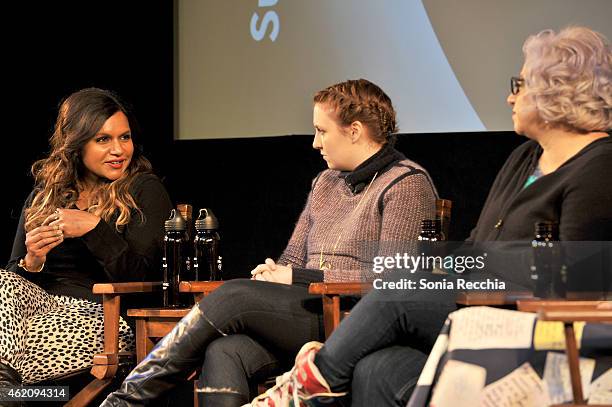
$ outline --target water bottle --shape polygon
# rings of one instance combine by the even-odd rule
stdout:
[[[531,274],[531,278],[534,284],[534,296],[542,298],[564,298],[566,294],[567,272],[565,262],[563,249],[559,240],[559,230],[557,222],[547,221],[535,223],[535,234],[532,244],[532,263],[530,268]]]
[[[418,245],[419,249],[418,253],[421,257],[421,270],[426,271],[439,272],[442,268],[443,248],[441,242],[445,240],[442,230],[442,223],[441,219],[423,219],[421,223],[421,231],[418,237]]]
[[[418,237],[418,241],[441,241],[445,240],[444,235],[442,231],[442,224],[441,219],[423,219],[421,223],[421,231]]]
[[[218,220],[213,213],[211,209],[203,208],[199,210],[199,215],[195,223],[196,233],[194,239],[194,263],[195,279],[202,281],[217,281],[222,280],[222,266],[221,257],[219,251],[220,236],[217,230],[219,226]]]
[[[164,307],[177,307],[181,305],[179,293],[179,284],[186,270],[188,257],[187,252],[188,247],[187,226],[186,221],[176,209],[172,209],[170,215],[169,219],[165,221],[165,234],[163,244],[163,281],[162,285],[163,293],[163,303]]]

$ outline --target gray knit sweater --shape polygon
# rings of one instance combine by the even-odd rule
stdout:
[[[292,265],[294,285],[316,281],[335,282],[368,281],[377,276],[372,272],[373,256],[392,256],[399,252],[408,252],[414,250],[422,219],[431,218],[435,215],[435,200],[438,194],[425,169],[393,150],[400,158],[382,168],[376,168],[376,163],[370,166],[370,175],[360,188],[355,189],[346,176],[335,170],[324,170],[313,182],[312,189],[288,244],[277,262]],[[319,271],[321,259],[331,265],[330,270]],[[379,172],[373,183],[367,187],[376,172]]]

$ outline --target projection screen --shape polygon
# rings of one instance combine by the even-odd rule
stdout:
[[[312,94],[325,86],[348,79],[366,78],[380,85],[391,96],[397,111],[401,133],[462,132],[512,130],[512,125],[506,100],[509,90],[509,78],[520,71],[522,60],[521,45],[528,35],[547,28],[558,29],[570,24],[589,26],[612,39],[612,0],[606,0],[228,0],[175,0],[175,139],[192,139],[254,137],[312,133]]]

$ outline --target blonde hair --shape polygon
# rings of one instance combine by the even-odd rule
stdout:
[[[82,160],[82,150],[86,143],[95,136],[106,120],[117,112],[122,112],[128,117],[132,139],[137,138],[138,126],[134,117],[117,95],[109,91],[95,88],[89,88],[75,92],[63,101],[60,107],[53,134],[50,139],[51,151],[48,157],[34,163],[31,170],[35,180],[35,192],[33,200],[25,213],[25,230],[29,231],[41,225],[44,220],[58,208],[67,208],[76,204],[80,192],[84,190],[83,179],[85,169]],[[89,198],[92,204],[87,210],[110,223],[115,215],[115,228],[129,223],[132,209],[142,214],[130,193],[129,189],[136,175],[142,173],[150,173],[152,169],[150,162],[135,148],[130,164],[122,176],[118,180],[97,185]]]
[[[612,51],[609,43],[603,35],[585,27],[570,26],[557,33],[551,30],[545,30],[535,35],[528,37],[523,46],[525,60],[524,73],[526,95],[532,98],[542,119],[550,123],[570,128],[580,132],[604,131],[612,129]]]
[[[328,87],[316,93],[314,97],[314,103],[326,104],[333,108],[338,122],[343,126],[348,126],[355,121],[360,121],[367,127],[373,140],[379,143],[383,144],[389,141],[391,134],[397,132],[396,113],[393,107],[391,100],[382,89],[373,83],[364,79],[348,80]]]

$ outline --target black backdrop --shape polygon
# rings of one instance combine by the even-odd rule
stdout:
[[[311,148],[311,135],[264,138],[173,142],[173,5],[171,1],[138,1],[75,2],[65,1],[48,4],[14,4],[4,7],[4,97],[5,104],[3,125],[5,170],[2,178],[4,197],[0,202],[3,230],[0,246],[0,265],[8,261],[14,232],[22,203],[33,185],[28,169],[33,161],[45,155],[60,100],[75,90],[90,86],[114,89],[133,105],[143,130],[145,152],[164,181],[175,203],[188,202],[196,208],[211,207],[220,219],[222,243],[227,277],[246,276],[251,268],[267,256],[277,256],[283,248],[306,198],[311,179],[325,166],[318,153]],[[509,152],[523,140],[511,132],[489,133],[417,134],[399,136],[398,148],[411,158],[428,168],[442,197],[454,200],[451,239],[464,239],[474,224],[495,174]]]

